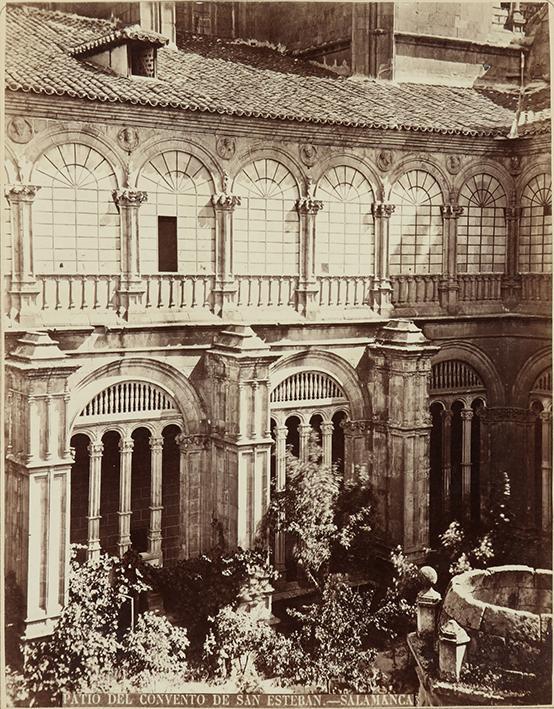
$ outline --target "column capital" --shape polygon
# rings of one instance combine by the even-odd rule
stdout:
[[[334,430],[334,423],[325,421],[321,423],[321,430],[323,434],[331,434]]]
[[[121,190],[116,189],[112,191],[112,198],[118,207],[140,207],[141,204],[147,201],[148,196],[146,191],[138,190],[131,188],[125,188]]]
[[[543,411],[539,413],[539,418],[543,423],[547,423],[551,421],[552,419],[552,412],[550,411]]]
[[[453,414],[451,410],[449,409],[443,409],[441,412],[441,417],[443,421],[449,421],[449,423],[452,419]]]
[[[101,458],[103,454],[104,446],[103,442],[92,442],[88,445],[87,449],[91,458]]]
[[[372,421],[368,419],[368,420],[361,419],[359,420],[345,420],[340,423],[341,428],[343,428],[345,435],[358,435],[365,434],[370,432],[372,427]]]
[[[119,451],[122,453],[132,453],[134,446],[134,440],[131,438],[122,438],[119,443]]]
[[[458,219],[464,212],[464,208],[460,206],[452,204],[446,204],[440,206],[441,214],[444,219]]]
[[[297,199],[296,204],[296,208],[299,213],[312,214],[314,215],[324,208],[323,200],[316,199],[310,195]]]
[[[387,219],[391,217],[395,210],[396,205],[391,203],[383,202],[374,202],[371,206],[371,211],[374,218],[383,218]]]
[[[152,450],[162,450],[163,446],[164,440],[163,436],[159,435],[159,436],[152,435],[149,439],[149,443],[151,451]]]
[[[521,207],[512,205],[504,208],[505,221],[519,221],[521,214]]]
[[[7,199],[11,202],[32,202],[41,186],[26,184],[15,184],[10,186],[6,187],[5,192]]]
[[[241,202],[241,197],[226,191],[213,194],[211,198],[212,204],[216,210],[227,211],[232,212],[236,206],[240,206]]]
[[[473,409],[469,408],[463,408],[460,413],[462,419],[465,420],[470,420],[474,417],[474,413]]]
[[[182,453],[185,453],[193,449],[205,449],[208,445],[208,437],[204,434],[187,434],[181,433],[176,436],[175,440]]]
[[[297,428],[300,435],[305,434],[311,432],[312,428],[311,424],[300,423]]]

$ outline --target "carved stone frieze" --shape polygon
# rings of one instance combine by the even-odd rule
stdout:
[[[216,140],[216,152],[219,157],[223,159],[227,160],[231,159],[234,155],[236,151],[236,142],[234,138],[229,136],[219,136]]]

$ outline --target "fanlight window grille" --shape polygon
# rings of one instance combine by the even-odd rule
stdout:
[[[139,214],[141,229],[141,266],[146,273],[158,271],[156,234],[158,229],[158,217],[177,217],[178,264],[183,273],[213,273],[215,261],[215,215],[211,200],[215,187],[208,169],[195,157],[183,151],[174,150],[159,154],[147,163],[142,170],[137,187],[148,192],[148,199],[141,207]]]
[[[328,375],[318,372],[299,372],[289,377],[279,384],[271,393],[271,403],[279,403],[305,401],[322,401],[339,399],[344,400],[345,396],[340,386]]]
[[[324,209],[318,216],[318,237],[316,241],[316,264],[322,274],[343,275],[372,274],[374,269],[374,224],[370,209],[374,199],[372,188],[362,173],[349,166],[336,166],[327,171],[320,181],[317,190],[317,197],[324,201]]]
[[[485,387],[478,373],[469,365],[459,360],[449,360],[433,365],[431,377],[431,391],[454,391],[474,389],[483,390]]]
[[[504,210],[507,204],[504,190],[496,178],[487,174],[478,174],[464,184],[460,194],[459,204],[465,209],[458,221],[457,242],[457,262],[459,272],[503,272],[505,268],[506,246],[506,224]]]
[[[533,387],[532,391],[539,393],[546,393],[551,395],[552,391],[552,369],[548,367],[537,379]]]
[[[547,174],[542,174],[533,178],[527,185],[523,191],[521,199],[521,216],[519,234],[519,271],[524,272],[550,272],[552,268],[552,202],[551,179]]]
[[[261,159],[248,164],[237,176],[233,190],[241,197],[241,204],[234,212],[233,240],[235,272],[242,275],[289,274],[297,274],[299,267],[299,249],[300,227],[299,216],[294,205],[300,194],[294,177],[284,165],[272,159]]]
[[[88,417],[106,416],[116,414],[133,414],[167,410],[174,411],[175,407],[171,398],[161,389],[145,382],[122,382],[110,386],[99,393],[86,405],[81,414],[81,418]]]
[[[439,274],[442,270],[442,219],[440,208],[443,200],[441,190],[436,180],[427,172],[420,170],[411,170],[400,177],[391,190],[390,201],[396,206],[390,222],[390,266],[391,274]]]

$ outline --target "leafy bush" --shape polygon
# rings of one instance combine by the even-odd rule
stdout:
[[[355,480],[340,480],[339,492],[334,509],[334,518],[337,531],[336,543],[334,547],[331,566],[334,571],[343,571],[367,569],[372,560],[372,535],[374,524],[373,502],[368,471],[364,468],[357,468]]]
[[[211,619],[212,625],[204,644],[204,658],[206,662],[205,666],[210,676],[221,679],[232,677],[241,690],[255,690],[258,684],[258,679],[255,669],[256,659],[262,647],[267,643],[269,638],[274,632],[266,622],[243,610],[227,606],[219,611],[216,617]]]
[[[309,686],[320,691],[347,690],[357,692],[373,692],[381,686],[382,678],[374,666],[375,650],[367,647],[367,626],[370,598],[351,589],[340,575],[331,575],[327,578],[320,601],[299,610],[288,610],[299,626],[289,637],[267,637],[259,660],[265,672],[283,677],[291,682]]]
[[[238,549],[234,552],[223,553],[219,548],[209,554],[205,554],[193,559],[184,560],[171,567],[156,568],[149,566],[144,567],[145,577],[155,590],[161,592],[166,609],[177,617],[179,621],[186,625],[191,642],[199,646],[203,643],[209,618],[216,616],[221,609],[229,605],[237,607],[241,590],[250,579],[263,577],[271,579],[276,576],[264,553],[255,551]]]
[[[152,681],[153,677],[170,676],[179,680],[187,674],[186,650],[189,644],[185,630],[174,627],[164,618],[147,613],[138,617],[135,628],[129,628],[122,622],[126,603],[149,588],[130,557],[119,559],[103,554],[82,564],[78,564],[73,553],[69,583],[69,599],[52,634],[48,639],[28,645],[26,649],[25,676],[31,694],[41,703],[53,700],[62,691],[84,691],[92,688],[96,691],[109,691],[113,684],[125,680],[132,686],[140,686]]]

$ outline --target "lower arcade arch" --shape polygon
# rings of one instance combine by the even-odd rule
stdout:
[[[131,548],[149,562],[158,565],[179,560],[183,532],[179,506],[181,455],[179,440],[184,431],[183,422],[172,398],[154,385],[128,381],[105,388],[85,405],[76,420],[71,440],[74,457],[70,482],[70,541],[85,548],[84,556],[92,557],[104,552],[121,556]]]
[[[484,451],[483,420],[487,399],[487,391],[479,373],[467,363],[459,360],[445,360],[433,365],[430,391],[431,405],[429,506],[430,534],[431,544],[436,544],[439,536],[452,521],[469,522],[473,525],[478,525],[481,517],[481,480],[484,463]]]

